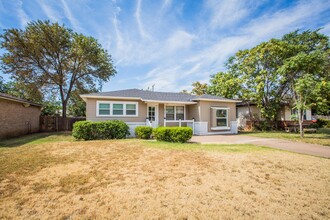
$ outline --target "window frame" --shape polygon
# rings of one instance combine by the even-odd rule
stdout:
[[[138,102],[133,102],[111,101],[101,101],[97,100],[96,103],[96,116],[99,117],[138,117]],[[101,104],[110,104],[110,114],[108,115],[99,114],[99,105]],[[114,115],[113,112],[113,105],[115,104],[122,104],[123,106],[123,114],[121,115]],[[126,105],[128,104],[135,104],[136,107],[135,112],[136,110],[135,115],[128,115],[126,111]],[[131,110],[133,109],[128,109]]]
[[[223,119],[225,118],[226,120],[226,126],[218,126],[212,127],[215,128],[229,128],[229,108],[225,108],[217,107],[212,109],[215,109],[215,116],[216,124],[217,126],[217,119]],[[226,112],[226,117],[221,117],[217,117],[217,111],[220,110],[225,110]]]
[[[186,120],[186,106],[184,105],[165,105],[164,108],[164,118],[166,118],[166,121],[178,121],[181,119],[177,119],[177,112],[176,114],[177,110],[176,111],[177,107],[183,107],[183,117],[184,115],[183,119],[180,120]],[[168,107],[174,107],[174,120],[168,119],[167,120],[166,108]]]

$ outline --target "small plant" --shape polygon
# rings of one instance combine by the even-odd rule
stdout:
[[[111,120],[107,121],[99,122],[83,121],[79,121],[75,123],[74,122],[72,134],[75,139],[92,140],[114,139],[123,139],[130,134],[129,131],[129,127],[125,122],[118,120]]]
[[[146,126],[139,126],[135,128],[135,134],[137,138],[144,139],[149,139],[151,136],[153,130],[152,127]]]
[[[153,130],[153,134],[155,137],[157,141],[175,142],[184,143],[188,141],[192,136],[193,135],[193,131],[192,128],[188,127],[160,127]]]

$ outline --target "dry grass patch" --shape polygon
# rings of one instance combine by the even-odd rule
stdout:
[[[0,196],[0,218],[69,219],[215,219],[328,219],[330,215],[330,170],[330,160],[326,159],[245,145],[230,146],[186,144],[180,145],[140,141],[134,140],[76,142],[70,141],[50,142],[39,145],[29,145],[30,156],[45,154],[56,160],[45,165],[43,161],[32,160],[41,164],[28,172],[21,172],[21,168],[16,169],[7,169],[3,172],[0,187],[19,187],[10,194]],[[13,155],[23,156],[22,147],[0,150],[0,158],[9,153]]]

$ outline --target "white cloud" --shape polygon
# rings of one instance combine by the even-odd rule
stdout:
[[[190,48],[189,47],[193,40],[194,36],[191,34],[182,30],[178,30],[175,32],[168,38],[165,44],[164,50],[166,50],[169,52],[175,52],[180,49]]]
[[[61,20],[61,16],[54,10],[53,10],[49,4],[50,3],[46,3],[45,0],[39,0],[37,1],[40,6],[41,7],[43,11],[49,19],[53,22],[57,22]]]
[[[21,24],[21,27],[25,27],[26,25],[30,20],[28,16],[25,12],[23,8],[23,1],[18,1],[17,4],[17,14]]]
[[[149,39],[151,38],[149,34],[144,30],[144,28],[141,18],[141,8],[142,0],[138,0],[137,3],[136,11],[135,12],[136,22],[137,22],[140,33],[143,38]]]
[[[279,37],[304,25],[309,24],[314,21],[310,18],[318,19],[318,15],[323,12],[330,9],[330,5],[323,1],[314,1],[312,2],[301,2],[297,4],[292,8],[285,9],[278,12],[270,13],[264,16],[259,17],[247,23],[244,27],[237,30],[235,35],[224,37],[216,41],[208,41],[204,42],[192,41],[201,44],[207,44],[208,46],[198,50],[191,50],[188,56],[178,58],[174,52],[170,58],[164,60],[161,65],[149,72],[147,77],[142,85],[151,85],[155,83],[158,90],[179,91],[183,88],[185,89],[190,88],[190,84],[194,81],[198,80],[202,82],[208,82],[210,75],[224,70],[224,65],[230,56],[235,54],[238,50],[252,47],[263,41],[268,40],[273,37]],[[323,31],[323,33],[328,33],[330,29],[328,24]],[[178,65],[173,68],[173,58]],[[198,69],[195,65],[198,64]]]
[[[75,17],[71,11],[68,5],[65,0],[61,0],[62,8],[63,6],[64,13],[66,17],[69,21],[73,27],[75,31],[83,32],[84,29],[81,26],[79,22]]]
[[[221,28],[234,24],[240,20],[246,17],[251,13],[252,9],[248,7],[248,1],[234,0],[225,0],[221,1],[215,0],[208,0],[206,3],[206,7],[208,11],[211,11],[211,16],[210,25],[212,28],[223,27]]]

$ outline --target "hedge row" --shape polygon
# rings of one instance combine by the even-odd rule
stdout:
[[[153,130],[153,134],[155,137],[157,141],[176,142],[184,143],[191,139],[193,132],[192,128],[188,127],[160,127]]]
[[[145,139],[149,139],[152,134],[156,139],[157,141],[176,142],[186,143],[192,136],[193,132],[192,128],[188,127],[161,127],[153,129],[153,128],[146,126],[139,126],[135,128],[135,134],[137,138]]]
[[[151,128],[153,127],[145,126],[139,126],[135,128],[135,134],[137,138],[144,139],[149,139],[151,137],[153,129]]]
[[[92,140],[116,139],[123,139],[130,134],[129,130],[129,126],[124,122],[119,120],[113,120],[109,121],[96,122],[86,121],[81,121],[74,123],[73,128],[72,134],[75,139]]]

